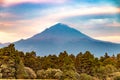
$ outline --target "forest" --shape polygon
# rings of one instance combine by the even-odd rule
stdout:
[[[120,80],[120,53],[117,53],[117,55],[114,55],[110,56],[109,53],[105,53],[103,56],[97,57],[89,51],[87,51],[84,53],[81,52],[76,55],[67,53],[67,51],[60,52],[59,55],[54,54],[54,55],[39,56],[38,57],[34,51],[28,52],[19,51],[15,49],[15,45],[13,44],[11,44],[6,47],[0,48],[0,79],[44,79],[67,80]]]

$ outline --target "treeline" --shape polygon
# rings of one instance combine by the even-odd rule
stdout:
[[[62,52],[58,55],[50,55],[42,57],[43,56],[36,56],[36,54],[34,51],[25,53],[21,51],[16,50],[14,46],[14,44],[11,44],[7,47],[1,48],[0,51],[0,78],[17,78],[21,79],[24,78],[28,79],[32,78],[41,79],[49,79],[68,80],[120,80],[120,54],[109,56],[108,53],[104,53],[106,54],[100,57],[99,58],[94,56],[90,51],[86,51],[85,53],[80,52],[80,53],[76,55],[72,54],[68,54],[66,51]],[[8,68],[13,69],[13,68],[15,69],[13,73],[10,73],[14,76],[7,76],[9,75],[7,74],[11,72],[9,70],[8,72],[4,71]],[[11,67],[10,65],[11,63],[8,63],[11,61],[14,65]],[[1,69],[1,65],[3,67],[7,66],[6,69],[2,68]]]

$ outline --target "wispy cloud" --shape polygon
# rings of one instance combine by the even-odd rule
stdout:
[[[119,22],[115,22],[115,21],[109,24],[106,24],[106,26],[111,27],[120,27],[120,23]]]
[[[59,4],[66,2],[68,0],[2,0],[1,3],[1,5],[5,6],[9,6],[23,3],[46,3]]]
[[[4,32],[0,32],[0,35],[3,35],[1,36],[0,37],[0,42],[4,43],[6,42],[12,42],[12,39],[14,42],[14,38],[12,37],[5,37],[8,36],[13,36],[13,34],[9,34]],[[3,41],[3,39],[4,39],[4,40]],[[8,41],[8,40],[9,40],[10,41]]]
[[[35,13],[37,13],[37,17],[30,19],[31,18],[25,19],[15,20],[16,19],[19,17],[20,17],[20,15],[9,13],[7,12],[2,14],[1,12],[0,15],[2,18],[6,18],[9,20],[5,21],[1,21],[0,24],[3,26],[0,26],[1,31],[2,30],[4,29],[4,30],[8,29],[10,31],[14,30],[16,28],[17,28],[16,30],[20,30],[20,28],[24,28],[23,27],[27,29],[28,27],[30,28],[31,26],[31,30],[35,32],[35,31],[38,32],[38,28],[37,30],[37,28],[32,29],[34,28],[32,26],[40,28],[42,30],[39,30],[40,31],[44,30],[46,27],[51,25],[55,23],[65,19],[67,18],[79,16],[95,15],[98,14],[96,15],[107,14],[112,14],[119,13],[119,8],[108,6],[107,7],[105,6],[101,7],[95,7],[87,8],[89,7],[83,8],[78,8],[80,7],[76,8],[68,7],[52,8],[52,12],[51,9],[40,11],[39,10]],[[111,21],[108,19],[92,19],[86,23],[90,25],[95,24],[103,24],[107,21]],[[38,17],[38,15],[42,15],[41,14],[41,13],[45,15],[43,15]],[[23,19],[25,17],[27,17],[23,15]],[[42,27],[43,25],[44,23],[44,27]],[[38,14],[39,12],[40,14]],[[14,20],[12,20],[13,18]]]
[[[10,18],[15,18],[20,17],[16,15],[9,12],[0,12],[0,20],[7,18],[7,19]]]
[[[100,39],[100,37],[103,39],[106,39],[101,37],[104,36],[117,36],[117,38],[120,33],[119,31],[120,27],[120,23],[115,20],[115,16],[112,15],[119,14],[120,14],[120,8],[118,7],[113,6],[109,5],[102,5],[96,6],[97,4],[96,5],[88,6],[87,4],[85,5],[80,4],[76,2],[78,4],[72,3],[75,5],[65,5],[65,4],[61,6],[61,5],[58,6],[56,5],[53,7],[49,7],[49,5],[47,5],[47,8],[43,8],[46,6],[42,5],[38,5],[38,4],[62,4],[72,0],[0,0],[1,1],[0,4],[1,5],[5,6],[0,13],[0,42],[8,42],[10,39],[12,42],[22,38],[27,38],[32,36],[35,34],[40,32],[54,24],[58,22],[61,22],[69,24],[73,26],[73,27],[82,31],[93,37],[96,37],[97,35]],[[26,4],[22,5],[18,5],[16,4],[21,4],[24,3],[30,3],[34,4],[33,6]],[[108,37],[109,40],[112,37]],[[97,15],[98,16],[93,16],[93,15]],[[72,19],[70,22],[70,18]],[[100,36],[98,36],[100,34],[102,35]],[[5,37],[3,36],[7,36],[7,38]],[[107,33],[109,32],[111,32],[112,33]],[[37,4],[37,6],[35,6],[36,4]],[[77,19],[74,18],[77,17]],[[103,33],[100,33],[101,31]],[[83,18],[78,18],[81,17]],[[105,34],[106,32],[106,35],[103,34]],[[79,1],[81,0],[77,0]],[[102,18],[101,16],[102,14]],[[68,18],[68,22],[67,20]],[[14,5],[16,6],[13,6]],[[12,6],[14,7],[11,7]],[[87,18],[88,17],[90,18]]]
[[[117,43],[115,42],[120,42],[120,36],[103,36],[99,37],[93,37],[96,39],[108,41],[113,42]]]
[[[56,10],[57,14],[51,14],[50,16],[56,17],[57,18],[62,17],[66,18],[69,17],[80,16],[87,15],[100,14],[111,14],[120,13],[120,10],[119,12],[120,8],[118,8],[110,6],[103,6],[101,7],[93,7],[87,8],[89,7],[85,8],[75,8],[69,7],[71,8],[67,7],[69,8],[61,8]],[[53,8],[53,10],[54,10],[54,9]],[[66,10],[67,10],[67,11],[66,12]]]

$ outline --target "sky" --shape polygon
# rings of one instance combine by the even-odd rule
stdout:
[[[36,34],[41,32],[47,28],[57,23],[61,23],[66,24],[74,28],[91,37],[95,39],[96,39],[113,42],[118,43],[120,43],[120,0],[0,0],[0,43],[14,42],[15,41],[22,39],[26,39]]]

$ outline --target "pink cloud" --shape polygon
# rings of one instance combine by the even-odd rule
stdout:
[[[0,32],[4,32],[5,33],[0,33],[1,36],[0,39],[3,39],[3,41],[0,41],[1,42],[14,41],[18,40],[22,38],[25,38],[23,39],[30,37],[34,34],[38,33],[42,31],[48,27],[49,27],[60,20],[66,18],[77,16],[89,15],[98,14],[111,14],[120,13],[120,8],[113,7],[109,6],[105,6],[101,7],[98,7],[80,8],[66,7],[54,8],[47,10],[43,11],[44,13],[49,12],[49,14],[45,14],[44,16],[38,16],[37,18],[21,20],[10,21],[6,22],[7,21],[0,22],[0,25],[3,25],[1,26],[0,27]],[[18,16],[8,12],[9,13],[5,12],[0,14],[0,17],[5,18],[12,18],[10,19],[15,18],[20,16]],[[105,19],[103,20],[99,19],[97,20],[93,20],[89,22],[96,24],[94,23],[101,23],[101,24],[105,22],[103,21],[107,22],[107,20]],[[17,2],[13,2],[15,3],[9,2],[9,4],[18,4],[22,2],[26,1],[28,0],[22,0]],[[108,25],[117,26],[115,27],[119,26],[119,23],[112,23]],[[12,38],[9,34],[12,33],[17,35],[11,35],[13,36]],[[87,25],[82,25],[85,26],[88,28],[88,26],[89,26],[91,25],[86,26]],[[35,13],[41,13],[41,11],[39,12],[39,11]],[[7,39],[3,37],[6,36],[7,36]],[[77,26],[81,25],[83,24],[79,24]],[[18,34],[22,34],[20,35],[18,37]],[[105,39],[107,40],[111,39],[110,37],[109,39]],[[34,3],[38,3],[36,2],[34,2],[33,0]],[[30,1],[33,2],[30,0],[29,1],[30,3]],[[44,2],[45,4],[44,0],[42,3]],[[14,0],[9,0],[12,1]],[[115,39],[118,37],[114,38]],[[48,0],[50,1],[52,0]],[[54,11],[54,15],[53,13]],[[73,25],[75,25],[74,23]],[[27,30],[28,29],[30,30]],[[103,39],[104,41],[104,38]]]
[[[67,18],[77,16],[89,15],[98,14],[113,14],[120,13],[119,9],[120,11],[120,8],[113,7],[109,6],[104,6],[102,7],[97,7],[83,8],[73,8],[69,7],[71,8],[58,9],[56,10],[56,14],[51,14],[47,16],[49,18],[50,16],[50,20],[52,18],[56,18],[54,19],[58,18],[56,19]]]
[[[9,6],[22,3],[47,3],[58,4],[66,2],[68,0],[2,0],[1,2],[0,0],[0,4],[2,4],[2,6],[6,6],[4,7]]]
[[[1,20],[3,18],[17,18],[18,16],[8,12],[1,12],[0,15]]]
[[[116,22],[112,22],[114,23],[108,24],[105,26],[112,27],[120,27],[120,23]]]
[[[120,36],[101,36],[99,37],[93,37],[96,39],[107,41],[113,42],[117,43],[115,42],[120,43]]]

